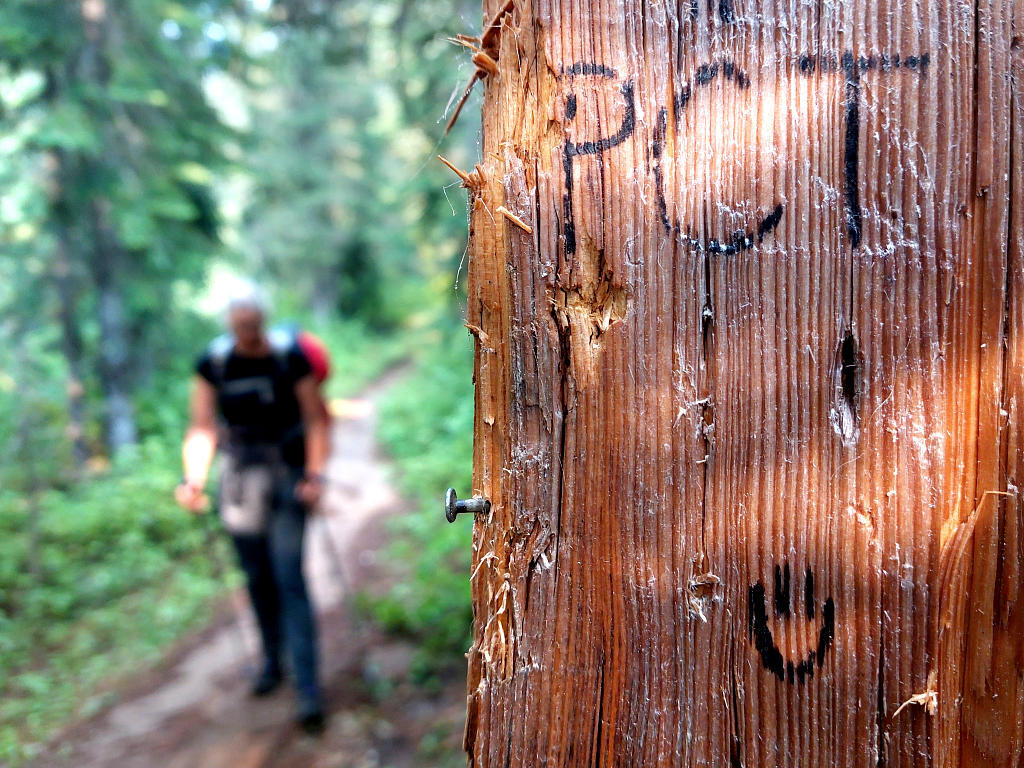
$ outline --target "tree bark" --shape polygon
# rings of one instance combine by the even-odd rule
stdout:
[[[72,272],[72,260],[67,254],[72,245],[67,238],[68,230],[62,226],[58,238],[54,279],[59,303],[58,311],[61,333],[62,349],[67,367],[68,428],[67,435],[72,447],[72,453],[76,470],[80,470],[89,458],[89,453],[85,431],[86,412],[83,355],[83,345],[77,317],[78,295]]]
[[[38,434],[38,403],[26,396],[18,415],[13,457],[19,467],[24,468],[16,484],[16,491],[23,494],[27,511],[27,563],[29,574],[38,582],[42,576],[42,568],[40,552],[41,534],[41,509],[39,496],[41,489],[38,467],[41,457],[37,456]],[[26,389],[33,370],[25,345],[23,328],[17,335],[18,343],[16,358],[18,364],[17,376],[22,377],[20,389]]]
[[[61,334],[61,346],[67,368],[68,427],[67,434],[71,443],[76,472],[84,466],[89,457],[85,432],[86,412],[84,370],[84,348],[78,317],[79,293],[76,285],[79,271],[76,267],[80,259],[72,232],[73,226],[68,190],[75,182],[66,151],[55,149],[51,153],[53,184],[51,208],[55,225],[55,249],[52,279],[58,301],[58,315]],[[51,74],[51,90],[56,100],[56,89],[60,87]]]
[[[138,437],[134,409],[130,394],[130,354],[128,326],[120,274],[126,265],[126,253],[111,220],[111,202],[98,194],[90,203],[88,211],[91,240],[90,268],[96,292],[97,319],[100,331],[98,372],[104,396],[107,447],[111,454],[137,442]],[[75,76],[79,83],[102,89],[108,86],[111,74],[109,57],[118,37],[111,9],[101,0],[80,0],[85,40],[76,65]],[[123,139],[110,124],[103,133],[103,154],[107,167],[115,167],[119,159],[118,145]],[[102,167],[93,161],[86,161],[84,166],[100,176]]]
[[[468,322],[477,346],[474,489],[494,504],[475,524],[472,587],[476,634],[470,653],[466,751],[477,768],[557,766],[838,766],[1024,766],[1024,645],[1021,404],[1024,400],[1024,182],[1015,146],[1024,132],[1020,91],[1023,3],[1008,0],[810,3],[787,0],[562,3],[557,0],[485,0],[482,47],[499,69],[485,78],[481,188],[472,196]]]
[[[107,445],[111,453],[115,454],[123,448],[136,443],[138,438],[134,410],[130,395],[130,353],[126,312],[117,277],[124,264],[124,252],[109,221],[109,202],[97,199],[92,205],[93,235],[93,250],[90,265],[96,290],[98,324],[100,329],[98,370],[104,395]]]

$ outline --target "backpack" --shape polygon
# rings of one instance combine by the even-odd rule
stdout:
[[[290,353],[297,348],[302,352],[298,339],[298,331],[283,327],[274,327],[268,331],[267,336],[272,355],[280,371],[286,370]],[[233,334],[225,333],[213,340],[210,344],[208,350],[212,370],[218,389],[224,380],[227,361],[235,345],[235,338]]]
[[[331,374],[331,363],[328,350],[319,338],[295,324],[272,327],[266,335],[279,372],[287,371],[289,353],[296,349],[305,357],[319,388]],[[215,382],[218,390],[224,379],[227,360],[235,346],[234,334],[226,333],[216,338],[210,343],[208,351]],[[332,419],[330,411],[321,394],[320,399],[320,410],[329,424]]]
[[[312,374],[316,380],[318,385],[322,385],[329,378],[332,368],[329,352],[321,340],[310,332],[298,330],[295,336],[295,343],[310,365]]]

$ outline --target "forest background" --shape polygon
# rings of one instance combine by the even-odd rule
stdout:
[[[445,122],[472,71],[467,54],[447,38],[480,29],[479,4],[460,0],[6,0],[0,6],[0,465],[0,763],[27,760],[68,721],[105,706],[100,681],[150,663],[178,638],[207,621],[225,589],[204,531],[172,504],[171,490],[180,477],[179,451],[192,366],[207,340],[219,332],[223,297],[234,281],[251,276],[271,288],[275,319],[297,321],[327,341],[337,366],[330,395],[351,395],[403,360],[416,367],[389,395],[381,413],[380,436],[398,464],[402,490],[414,505],[393,529],[393,548],[409,562],[407,580],[364,607],[386,630],[415,638],[421,649],[415,668],[423,685],[463,663],[470,622],[468,587],[469,528],[439,525],[439,495],[447,485],[470,487],[472,415],[472,347],[462,323],[461,263],[465,253],[466,197],[433,155],[442,153],[464,168],[476,161],[478,121],[466,117],[445,137]]]

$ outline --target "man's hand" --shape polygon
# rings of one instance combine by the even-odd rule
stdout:
[[[297,498],[305,504],[308,508],[313,509],[318,503],[323,493],[324,480],[322,476],[318,475],[306,475],[296,486],[295,493]]]
[[[195,514],[206,512],[211,502],[203,491],[213,459],[217,441],[216,424],[216,391],[213,385],[198,374],[194,378],[190,409],[190,424],[182,447],[183,479],[174,492],[175,499],[179,505]]]
[[[209,506],[209,499],[202,489],[183,480],[176,488],[174,494],[176,502],[185,509],[195,514],[201,514],[206,512]]]

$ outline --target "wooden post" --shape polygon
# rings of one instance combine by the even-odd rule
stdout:
[[[1024,470],[1024,215],[1020,158],[1023,11],[1020,1],[776,0],[565,2],[554,0],[485,1],[482,50],[497,66],[484,80],[483,153],[473,197],[468,325],[477,337],[475,491],[492,500],[491,514],[475,521],[473,587],[476,638],[470,651],[466,748],[476,768],[708,767],[1024,766],[1024,530],[1019,492]]]

